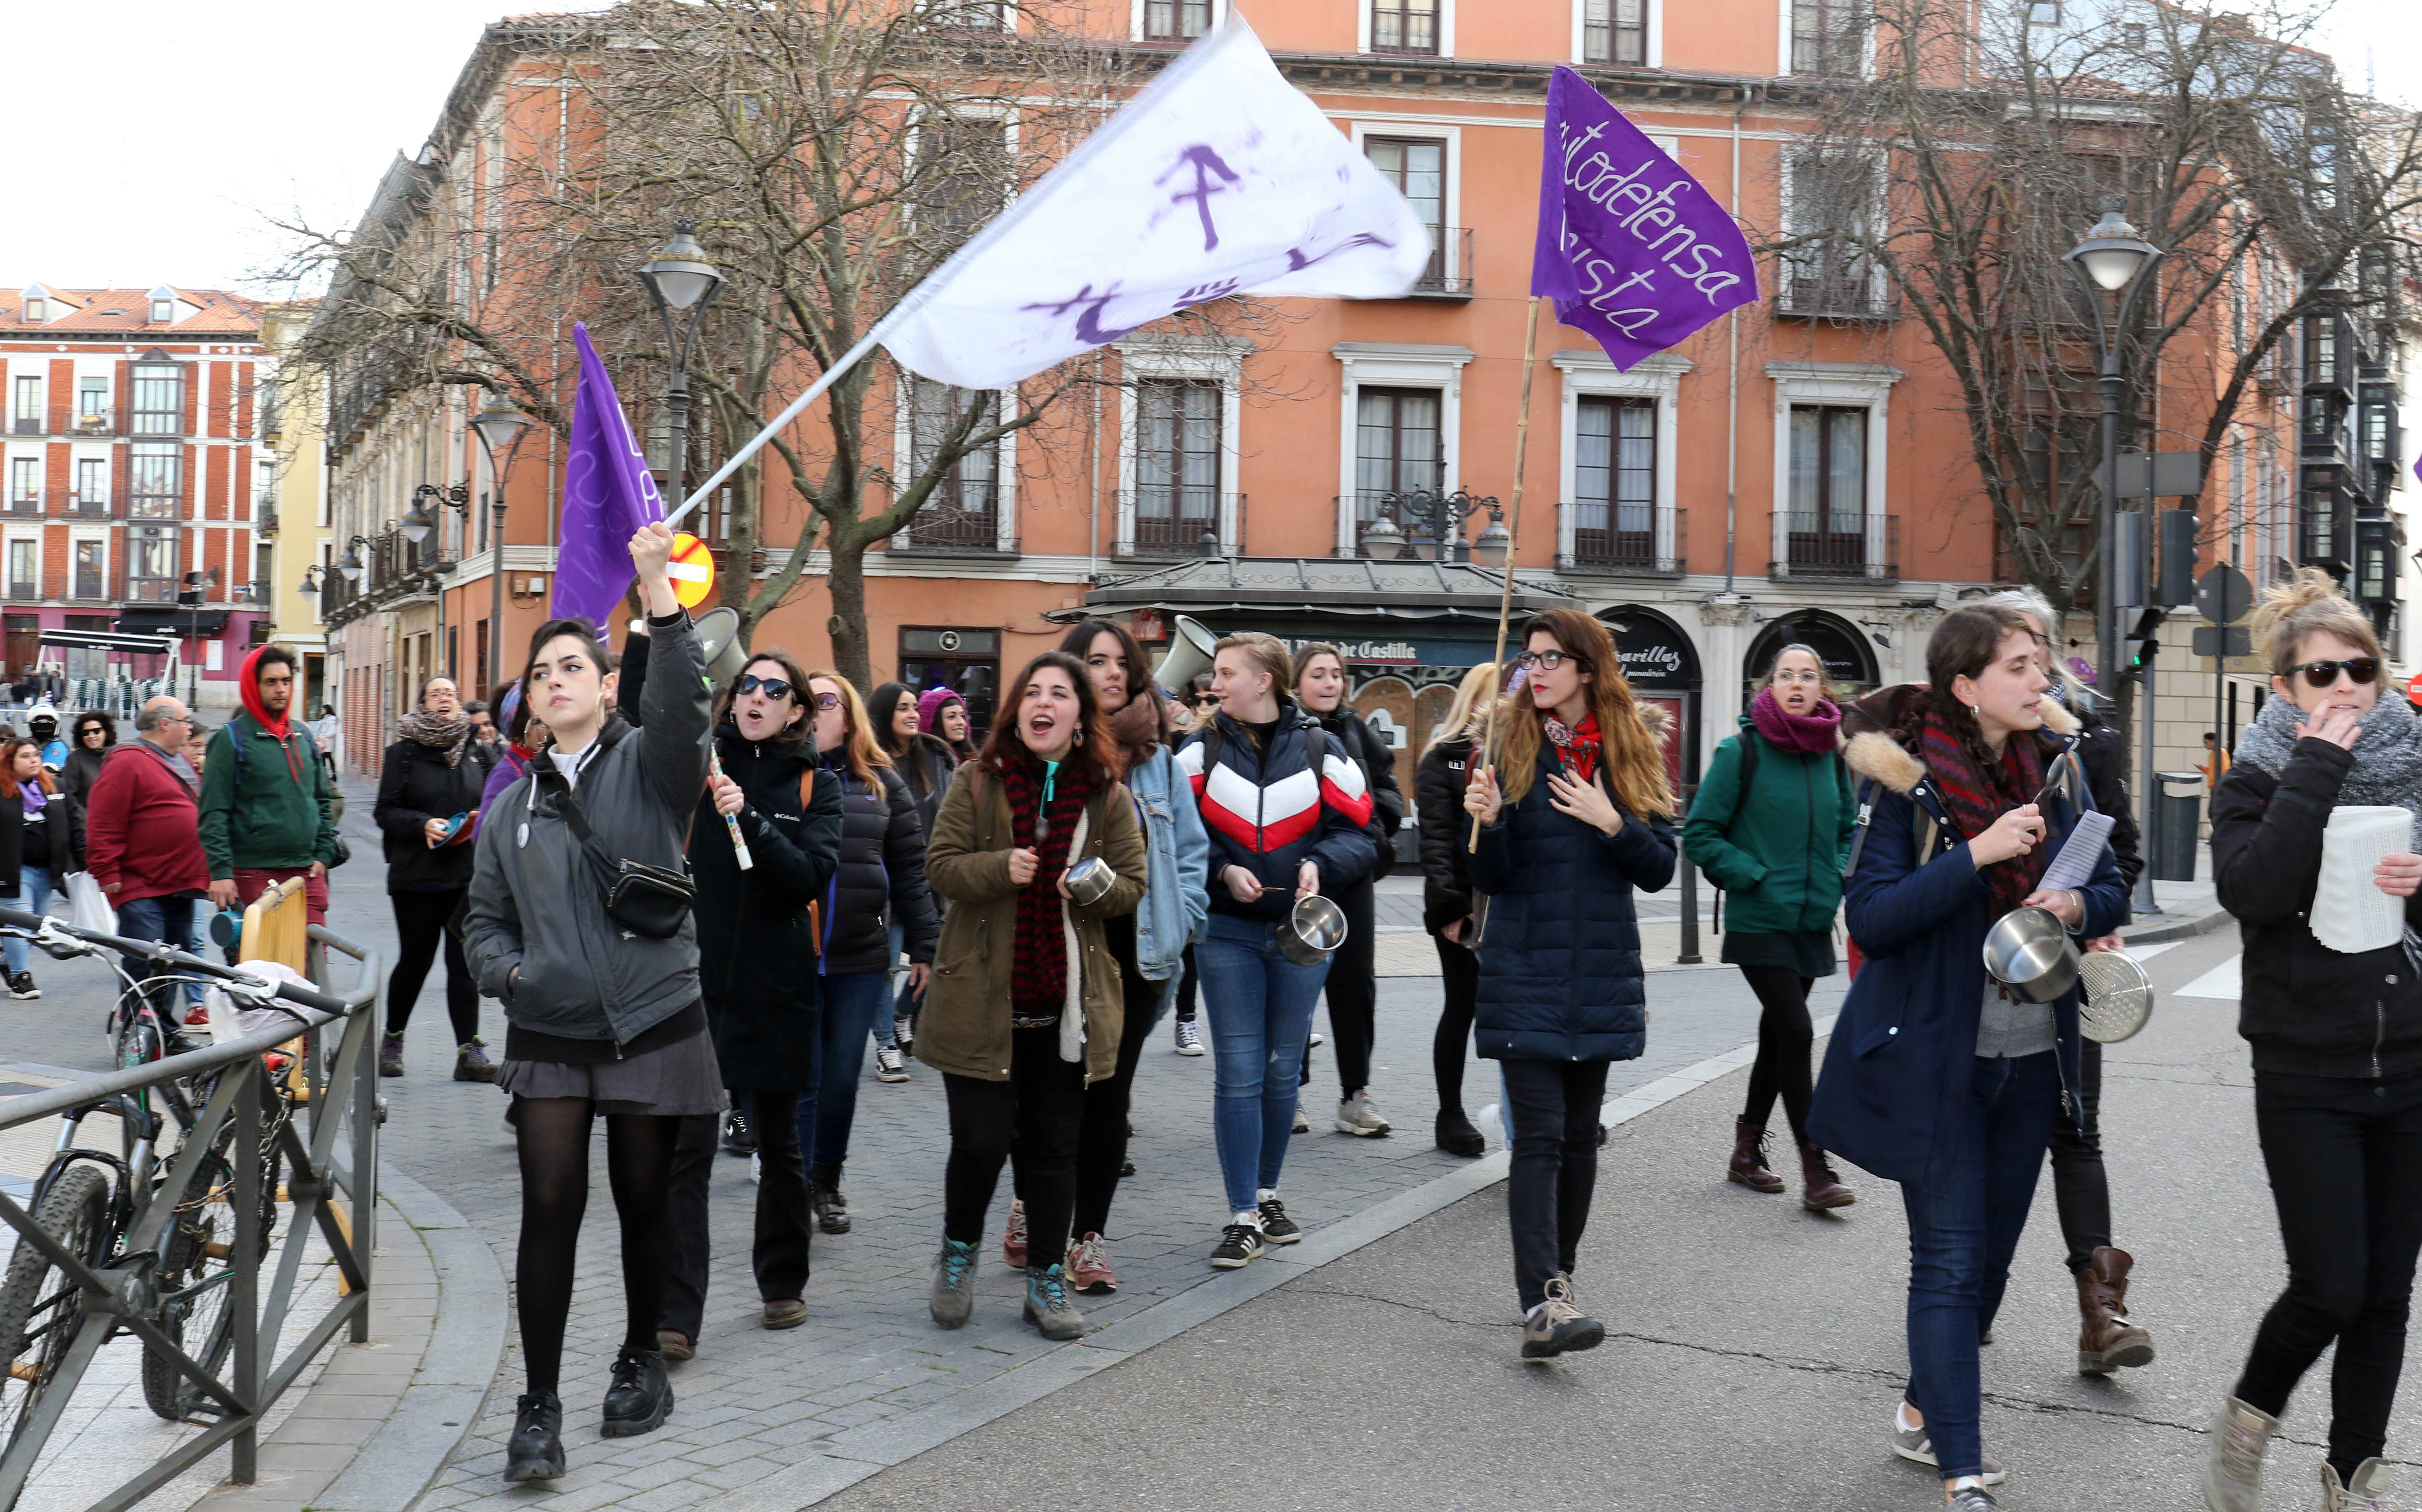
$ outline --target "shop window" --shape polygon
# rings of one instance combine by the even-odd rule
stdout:
[[[999,675],[999,631],[989,629],[907,626],[900,631],[900,680],[920,693],[941,687],[958,693],[968,708],[972,740],[983,743],[998,709]]]

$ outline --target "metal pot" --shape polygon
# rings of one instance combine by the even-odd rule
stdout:
[[[1097,856],[1083,858],[1062,874],[1070,901],[1080,907],[1097,901],[1109,892],[1116,881],[1115,872],[1105,859]]]
[[[2061,921],[2047,908],[2023,906],[2005,914],[1990,929],[1983,947],[1983,962],[1988,974],[2026,1002],[2053,1002],[2072,988],[2080,976],[2081,955]]]
[[[1326,897],[1315,894],[1298,899],[1287,919],[1276,926],[1276,939],[1282,955],[1294,963],[1309,967],[1324,964],[1347,937],[1347,923],[1341,908]]]

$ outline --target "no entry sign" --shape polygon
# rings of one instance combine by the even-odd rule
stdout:
[[[695,608],[711,595],[715,587],[716,570],[712,556],[706,545],[694,535],[683,531],[675,536],[668,573],[679,602],[684,608]]]

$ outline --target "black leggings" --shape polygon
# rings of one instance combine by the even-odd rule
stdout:
[[[984,1221],[1004,1162],[1014,1158],[1030,1223],[1029,1266],[1044,1270],[1063,1261],[1074,1201],[1074,1170],[1079,1126],[1085,1110],[1084,1064],[1060,1059],[1058,1025],[1054,1027],[1012,1030],[1011,1076],[1000,1082],[945,1073],[951,1142],[945,1175],[944,1237],[972,1245],[983,1241]]]
[[[2344,1481],[2364,1459],[2382,1454],[2404,1356],[2410,1295],[2422,1235],[2422,1076],[2386,1081],[2256,1072],[2254,1099],[2257,1133],[2277,1207],[2289,1283],[2263,1317],[2234,1395],[2274,1418],[2283,1412],[2292,1391],[2321,1352],[2335,1341],[2328,1460]]]
[[[558,1389],[565,1328],[574,1282],[577,1242],[589,1193],[589,1155],[594,1105],[586,1098],[514,1098],[518,1155],[523,1183],[523,1216],[514,1276],[528,1392],[552,1393]],[[622,1348],[654,1349],[670,1252],[668,1193],[681,1118],[640,1114],[606,1114],[608,1177],[620,1226],[627,1323]]]
[[[1814,982],[1787,966],[1744,965],[1738,967],[1761,1003],[1757,1053],[1751,1071],[1743,1121],[1763,1126],[1780,1095],[1795,1144],[1806,1146],[1805,1126],[1812,1096],[1811,1055],[1814,1031],[1806,1000]]]
[[[1182,967],[1174,1004],[1174,1018],[1185,1022],[1195,1022],[1197,1016],[1197,979],[1194,946],[1190,943],[1184,948],[1182,954]]]
[[[1444,998],[1433,1042],[1433,1060],[1440,1110],[1461,1110],[1464,1074],[1471,1041],[1478,979],[1477,955],[1472,950],[1433,936],[1443,981]]]
[[[2099,1109],[2102,1064],[2100,1043],[2087,1038],[2083,1045],[2081,1111],[2078,1117],[2062,1119],[2054,1126],[2050,1151],[2058,1216],[2072,1273],[2085,1269],[2097,1249],[2113,1245],[2109,1188],[2099,1134]]]
[[[1345,941],[1333,953],[1324,988],[1343,1097],[1367,1088],[1376,1037],[1376,1000],[1375,897],[1373,884],[1365,879],[1330,894],[1345,917],[1347,931]],[[1303,1079],[1308,1084],[1311,1075],[1311,1049],[1306,1046]]]
[[[467,1044],[479,1035],[479,989],[458,937],[446,926],[464,895],[464,889],[437,891],[403,891],[390,894],[400,941],[397,961],[388,984],[385,1032],[402,1034],[442,942],[447,970],[447,1005],[455,1045]]]
[[[1107,1231],[1109,1211],[1126,1158],[1132,1082],[1143,1045],[1155,1028],[1153,1017],[1163,985],[1131,971],[1124,980],[1124,1025],[1114,1073],[1086,1088],[1076,1155],[1073,1232],[1076,1236]]]

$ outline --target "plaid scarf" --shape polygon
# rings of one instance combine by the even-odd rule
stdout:
[[[2044,785],[2044,763],[2039,744],[2027,732],[2015,732],[2005,742],[2002,760],[1989,769],[1981,767],[1939,711],[1927,710],[1921,732],[1922,756],[1954,826],[1970,841],[1981,835],[2003,814],[2032,800]],[[1998,914],[2018,907],[2038,885],[2053,853],[2048,843],[2037,843],[2029,853],[1984,868]]]
[[[1063,906],[1056,886],[1067,868],[1070,843],[1092,790],[1091,773],[1081,759],[1065,760],[1047,780],[1039,762],[1013,758],[999,773],[1013,817],[1013,836],[1038,853],[1038,867],[1033,880],[1018,892],[1015,904],[1012,984],[1012,1025],[1016,1028],[1046,1027],[1059,1022],[1068,993],[1068,961]]]

